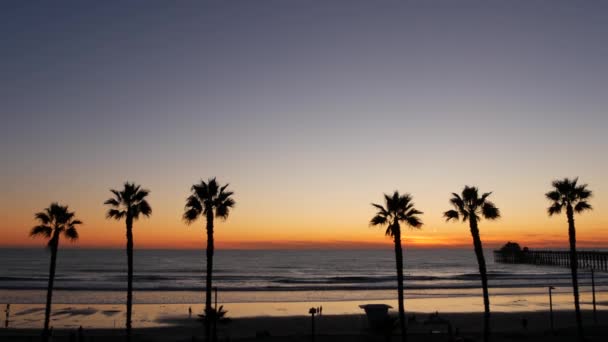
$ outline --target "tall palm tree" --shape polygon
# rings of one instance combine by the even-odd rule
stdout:
[[[402,341],[406,341],[407,337],[405,321],[403,278],[403,252],[401,242],[401,228],[400,224],[402,223],[412,228],[420,228],[423,224],[418,216],[423,213],[415,209],[411,194],[400,195],[398,191],[394,191],[392,197],[384,193],[385,206],[373,203],[371,204],[378,210],[376,214],[370,221],[370,226],[387,226],[385,235],[393,238],[396,261],[397,275],[399,318],[400,326],[402,334]]]
[[[103,203],[111,208],[106,212],[106,218],[111,219],[120,220],[124,218],[126,223],[126,236],[127,242],[126,247],[128,266],[127,310],[126,321],[126,334],[128,342],[131,340],[132,318],[132,301],[133,279],[133,227],[133,221],[138,220],[141,214],[147,217],[151,216],[152,210],[146,199],[150,191],[141,188],[140,186],[133,183],[125,182],[121,190],[110,189],[114,196]]]
[[[235,205],[234,199],[232,198],[233,192],[227,190],[229,184],[222,186],[217,182],[215,178],[211,178],[206,182],[201,180],[199,184],[194,184],[191,188],[191,195],[187,198],[183,218],[189,224],[193,223],[199,216],[205,215],[206,221],[207,244],[206,253],[206,287],[205,316],[210,318],[213,314],[211,298],[212,284],[213,257],[214,253],[214,217],[220,218],[224,220],[228,218],[230,211]],[[205,318],[205,330],[207,342],[211,340],[211,321]]]
[[[570,252],[570,265],[572,277],[572,282],[577,324],[578,328],[579,339],[584,340],[584,334],[579,301],[578,280],[577,270],[578,264],[576,248],[576,231],[574,219],[574,214],[584,212],[593,208],[587,201],[592,195],[592,191],[587,189],[587,184],[577,185],[578,178],[571,179],[565,178],[562,180],[556,180],[552,182],[553,189],[545,194],[546,198],[552,202],[551,206],[548,209],[549,216],[560,214],[565,207],[568,224],[568,228]]]
[[[500,211],[488,198],[492,192],[482,194],[480,198],[477,187],[465,186],[461,195],[453,192],[450,201],[455,210],[447,210],[444,214],[446,221],[462,219],[463,222],[469,221],[470,230],[473,240],[474,250],[476,255],[483,288],[484,312],[484,341],[488,342],[490,337],[490,308],[486,265],[478,227],[478,222],[483,218],[490,220],[494,220],[500,217]]]
[[[77,226],[82,225],[80,220],[75,219],[75,213],[69,211],[68,206],[63,206],[53,202],[49,207],[35,214],[35,218],[40,224],[31,229],[30,236],[35,237],[41,237],[49,239],[48,246],[51,252],[51,258],[48,283],[43,337],[43,341],[48,341],[49,335],[49,327],[53,288],[56,266],[57,255],[60,236],[62,235],[70,241],[76,241],[78,238]]]

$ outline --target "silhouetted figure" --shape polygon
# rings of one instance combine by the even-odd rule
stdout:
[[[193,317],[192,316],[192,308],[190,307],[188,308],[189,318]]]
[[[79,220],[75,219],[75,213],[68,210],[68,206],[62,206],[57,203],[52,203],[49,207],[35,214],[35,218],[39,224],[31,229],[30,236],[35,237],[40,236],[49,239],[48,246],[51,252],[51,258],[45,311],[44,330],[42,337],[43,342],[48,341],[49,337],[49,329],[52,300],[53,287],[55,275],[57,255],[60,235],[62,235],[69,240],[74,241],[78,239],[78,233],[76,227],[83,223]]]
[[[422,223],[418,215],[423,213],[414,208],[412,197],[408,194],[400,195],[398,191],[395,191],[392,196],[384,194],[385,206],[378,204],[371,203],[378,210],[376,214],[370,221],[370,225],[375,226],[387,226],[385,234],[393,238],[396,261],[398,296],[399,319],[402,341],[405,342],[407,338],[406,333],[406,322],[404,306],[403,283],[403,252],[401,242],[401,231],[400,224],[402,223],[412,228],[420,228]]]
[[[319,315],[322,315],[322,311],[323,307],[321,305],[319,308]]]
[[[124,218],[126,223],[126,233],[127,243],[126,247],[127,255],[128,275],[126,325],[126,336],[127,342],[131,341],[132,318],[133,266],[133,221],[138,220],[141,214],[147,217],[151,216],[152,210],[145,198],[149,195],[149,190],[141,189],[141,187],[133,183],[125,182],[122,190],[111,190],[114,196],[103,203],[111,208],[107,212],[106,217],[110,219],[120,220]]]
[[[10,314],[10,304],[6,304],[5,315],[5,327],[7,330],[9,326]]]
[[[548,209],[549,216],[559,214],[565,209],[568,222],[568,229],[570,253],[570,263],[574,301],[579,340],[584,342],[584,333],[579,300],[578,279],[577,268],[578,270],[578,262],[576,248],[576,231],[574,219],[574,214],[584,212],[593,208],[587,201],[592,195],[592,191],[587,189],[587,184],[577,185],[578,178],[571,179],[565,178],[561,180],[552,181],[553,190],[545,194],[552,204]]]
[[[217,182],[215,178],[211,178],[206,182],[201,180],[201,182],[192,186],[191,189],[192,194],[187,198],[183,218],[189,224],[193,223],[196,219],[204,215],[206,219],[207,247],[206,250],[206,288],[205,306],[204,313],[209,316],[213,310],[211,297],[214,247],[214,217],[223,219],[227,219],[231,209],[235,204],[232,191],[227,191],[228,184],[222,186]],[[211,341],[211,322],[208,318],[205,322],[205,327],[206,341]]]
[[[489,341],[490,335],[490,307],[486,266],[481,239],[479,233],[478,222],[483,218],[490,220],[494,220],[500,217],[500,211],[491,201],[487,200],[491,193],[485,193],[480,196],[476,187],[465,186],[461,195],[454,193],[450,201],[454,208],[453,210],[449,210],[444,213],[445,221],[462,219],[463,222],[469,221],[469,226],[473,241],[474,249],[477,259],[482,285],[484,305],[484,341]]]

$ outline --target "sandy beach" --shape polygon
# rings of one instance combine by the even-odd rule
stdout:
[[[554,311],[555,333],[550,330],[549,316],[548,312],[517,312],[492,314],[492,327],[495,341],[575,341],[574,315],[572,311]],[[304,316],[289,316],[287,317],[265,317],[233,318],[230,323],[220,325],[218,329],[221,341],[311,341],[311,318]],[[324,315],[316,318],[316,341],[384,341],[384,335],[373,332],[370,328],[364,314],[356,315]],[[151,328],[140,328],[135,330],[135,341],[183,341],[202,340],[203,332],[202,324],[195,318],[181,317],[165,317],[163,322],[167,326]],[[440,313],[441,317],[451,323],[455,337],[476,341],[480,340],[482,313]],[[447,325],[435,324],[424,324],[430,314],[426,313],[410,314],[409,318],[415,315],[417,319],[409,321],[408,334],[412,341],[448,341]],[[608,318],[607,312],[598,312],[598,325],[593,325],[592,312],[585,310],[584,315],[587,335],[591,341],[604,341],[608,334],[608,327],[605,323]],[[1,341],[36,341],[41,329],[1,329],[0,334]],[[123,329],[84,329],[85,341],[118,341],[123,335]],[[55,329],[53,341],[69,341],[77,335],[77,329]],[[527,320],[527,327],[522,326],[522,319]],[[396,333],[391,339],[397,340]]]

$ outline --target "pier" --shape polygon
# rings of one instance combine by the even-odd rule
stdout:
[[[498,263],[527,264],[566,267],[570,267],[570,251],[545,251],[547,250],[535,251],[526,249],[520,250],[507,250],[503,249],[494,251],[494,261]],[[577,251],[578,269],[587,269],[601,271],[608,271],[608,252],[594,251]]]

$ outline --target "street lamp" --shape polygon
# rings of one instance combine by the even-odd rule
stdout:
[[[552,305],[552,290],[556,289],[554,288],[556,287],[550,286],[548,287],[549,295],[550,314],[550,320],[551,330],[553,334],[554,332],[554,321]]]
[[[317,309],[313,307],[309,309],[309,314],[311,314],[312,323],[311,327],[312,331],[312,342],[316,341],[315,340],[315,314],[317,313]]]
[[[596,303],[595,285],[594,274],[594,270],[592,267],[591,271],[592,291],[593,312],[593,314],[594,324],[597,325]]]

